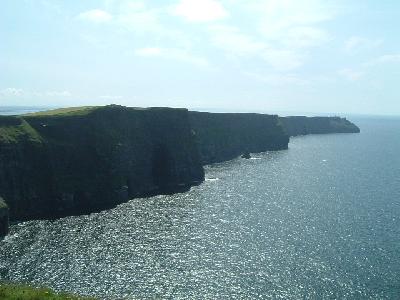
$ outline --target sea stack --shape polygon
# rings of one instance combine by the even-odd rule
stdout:
[[[247,151],[245,152],[241,155],[241,158],[248,159],[252,158],[251,157],[250,153]]]
[[[9,216],[8,207],[4,200],[0,196],[0,238],[1,238],[8,234],[9,228]]]

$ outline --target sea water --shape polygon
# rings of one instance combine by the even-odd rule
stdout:
[[[111,210],[84,216],[69,217],[53,221],[31,221],[12,225],[10,234],[0,244],[0,279],[48,286],[57,290],[95,296],[101,299],[378,299],[400,299],[400,119],[365,118],[353,120],[361,127],[361,134],[342,134],[314,135],[291,138],[289,150],[254,154],[252,160],[238,159],[205,167],[207,181],[185,193],[141,199],[134,199]]]

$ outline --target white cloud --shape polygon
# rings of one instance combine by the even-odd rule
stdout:
[[[266,36],[272,38],[280,37],[284,31],[294,27],[311,26],[326,21],[331,20],[336,13],[334,8],[328,6],[326,1],[316,0],[305,0],[301,1],[297,0],[262,0],[260,1],[255,1],[247,5],[253,12],[263,16],[260,18],[259,27],[260,31]]]
[[[338,74],[345,78],[346,79],[350,81],[356,81],[360,79],[364,76],[364,74],[363,72],[354,70],[350,68],[345,68],[343,69],[338,71]]]
[[[135,50],[135,54],[139,56],[148,57],[157,57],[167,59],[171,59],[183,62],[192,64],[198,67],[209,68],[210,66],[208,60],[202,57],[196,56],[191,54],[186,50],[175,48],[166,48],[148,47],[146,48],[142,48]]]
[[[305,59],[302,55],[291,50],[279,49],[268,49],[262,54],[262,58],[266,61],[277,70],[281,71],[285,71],[295,69],[303,65]]]
[[[104,95],[99,97],[102,99],[107,100],[120,100],[124,98],[122,96],[108,95]]]
[[[324,31],[315,27],[303,26],[299,26],[297,27],[289,28],[285,34],[282,38],[283,43],[288,47],[301,48],[309,47],[318,46],[325,42],[329,40],[328,34]]]
[[[239,56],[246,55],[255,55],[260,52],[264,50],[267,46],[264,42],[260,42],[255,40],[251,37],[240,32],[241,31],[237,28],[229,26],[210,26],[210,31],[212,43],[216,46],[224,50],[230,54]]]
[[[155,47],[149,47],[145,48],[141,48],[136,50],[135,53],[136,55],[143,56],[158,56],[162,54],[162,49]]]
[[[258,31],[266,38],[269,43],[292,50],[313,47],[322,45],[330,40],[328,33],[320,27],[318,27],[320,23],[333,19],[335,14],[335,10],[328,6],[327,3],[319,0],[306,0],[302,1],[294,0],[268,0],[264,1],[255,1],[255,4],[251,5],[252,11],[258,18]]]
[[[109,13],[100,9],[94,9],[82,13],[78,15],[78,18],[84,20],[96,23],[102,23],[111,21],[113,18],[113,16]]]
[[[212,43],[217,47],[222,49],[230,56],[239,56],[256,57],[265,61],[274,68],[278,70],[284,71],[297,68],[303,64],[304,57],[292,50],[289,50],[282,47],[280,48],[273,47],[262,40],[258,40],[241,32],[240,30],[234,27],[224,26],[211,26],[210,31]]]
[[[400,54],[392,54],[388,55],[383,55],[376,59],[376,63],[400,63]]]
[[[357,36],[353,36],[346,40],[344,45],[344,49],[346,52],[351,54],[359,51],[365,49],[370,49],[378,47],[383,44],[383,40],[381,39],[370,39],[362,37]]]
[[[18,88],[6,88],[2,90],[0,90],[0,97],[21,97],[25,98],[30,97],[49,97],[47,98],[53,97],[57,98],[62,97],[69,97],[73,95],[68,91],[29,91]]]
[[[0,96],[3,97],[18,97],[23,95],[24,93],[25,92],[21,89],[17,88],[7,88],[0,90]]]
[[[42,94],[42,95],[50,97],[68,97],[73,95],[68,91],[47,91],[43,93]]]
[[[335,13],[323,0],[251,0],[177,0],[175,5],[150,6],[149,2],[139,1],[124,1],[106,0],[106,8],[114,14],[108,22],[120,29],[124,29],[147,39],[147,43],[154,43],[163,47],[159,48],[141,48],[136,50],[136,54],[142,56],[156,56],[189,62],[196,65],[208,65],[207,59],[190,54],[187,49],[192,49],[198,42],[221,49],[228,58],[253,59],[258,59],[265,62],[276,70],[283,71],[291,70],[302,66],[310,56],[307,48],[319,46],[330,40],[328,33],[317,25],[320,23],[332,19]],[[224,20],[230,15],[223,5],[230,8],[232,12],[240,11],[247,23],[235,22],[237,26],[228,26],[225,22],[197,28],[205,29],[208,36],[203,37],[201,32],[195,36],[184,27],[177,27],[175,22],[165,22],[167,15],[179,16],[190,22],[211,22]],[[233,13],[230,21],[235,21]],[[169,46],[172,41],[175,46]]]
[[[400,63],[400,54],[386,54],[388,55],[383,55],[374,59],[371,60],[363,64],[363,66],[367,67],[371,67],[379,65],[388,64],[393,63],[391,64]]]
[[[301,78],[296,75],[292,74],[277,74],[261,75],[257,73],[251,72],[244,72],[245,75],[262,82],[266,83],[270,85],[278,86],[291,84],[296,85],[304,85],[308,84],[308,81]]]
[[[182,17],[186,20],[190,22],[207,22],[220,20],[225,18],[229,16],[228,12],[221,3],[215,0],[181,0],[178,4],[172,7],[170,11],[172,15],[176,15]]]
[[[142,9],[135,9],[130,10],[126,10],[122,13],[118,15],[117,19],[117,23],[128,29],[137,33],[156,32],[162,32],[166,30],[160,23],[158,19],[158,15],[157,11]]]
[[[337,11],[329,6],[326,1],[316,0],[256,0],[252,1],[238,0],[225,0],[230,3],[245,16],[249,18],[249,25],[254,27],[237,27],[222,25],[209,27],[209,33],[213,45],[225,51],[228,57],[236,56],[262,59],[275,69],[281,71],[291,70],[302,66],[310,56],[309,48],[323,45],[332,39],[324,29],[319,27],[320,23],[333,19]]]

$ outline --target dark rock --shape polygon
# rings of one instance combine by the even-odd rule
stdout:
[[[0,238],[1,238],[7,235],[9,231],[9,214],[8,207],[4,200],[0,197]]]
[[[217,113],[195,112],[189,112],[190,121],[194,132],[199,149],[201,158],[203,164],[209,164],[233,159],[241,155],[246,152],[258,153],[273,150],[280,150],[288,148],[289,137],[279,122],[278,116],[252,113]]]
[[[250,159],[251,157],[251,156],[249,152],[246,152],[242,154],[241,157],[242,158],[246,159]]]
[[[110,208],[135,197],[181,191],[204,181],[204,172],[188,119],[188,111],[184,109],[159,108],[141,109],[128,108],[114,105],[74,111],[59,111],[16,117],[14,121],[8,117],[7,124],[15,125],[0,126],[0,192],[8,201],[11,220],[22,220],[40,218],[54,218],[70,215],[90,213]]]
[[[7,199],[8,208],[0,206],[0,235],[8,232],[8,212],[10,220],[23,220],[39,218],[55,218],[70,215],[85,214],[111,208],[132,198],[160,194],[167,194],[184,191],[204,180],[203,165],[233,159],[239,156],[250,159],[250,153],[287,149],[290,135],[338,132],[359,132],[358,127],[343,118],[315,118],[297,117],[279,118],[275,115],[254,114],[189,112],[185,109],[159,108],[143,109],[112,105],[103,107],[86,107],[63,109],[21,116],[0,116],[0,194]]]
[[[359,133],[360,129],[356,125],[349,121],[345,118],[335,117],[316,117],[294,116],[289,117],[280,117],[279,119],[289,136],[294,136],[312,134],[342,133]]]

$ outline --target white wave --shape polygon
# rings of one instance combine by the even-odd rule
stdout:
[[[205,181],[211,181],[209,182],[217,181],[220,179],[218,178],[206,178]]]

